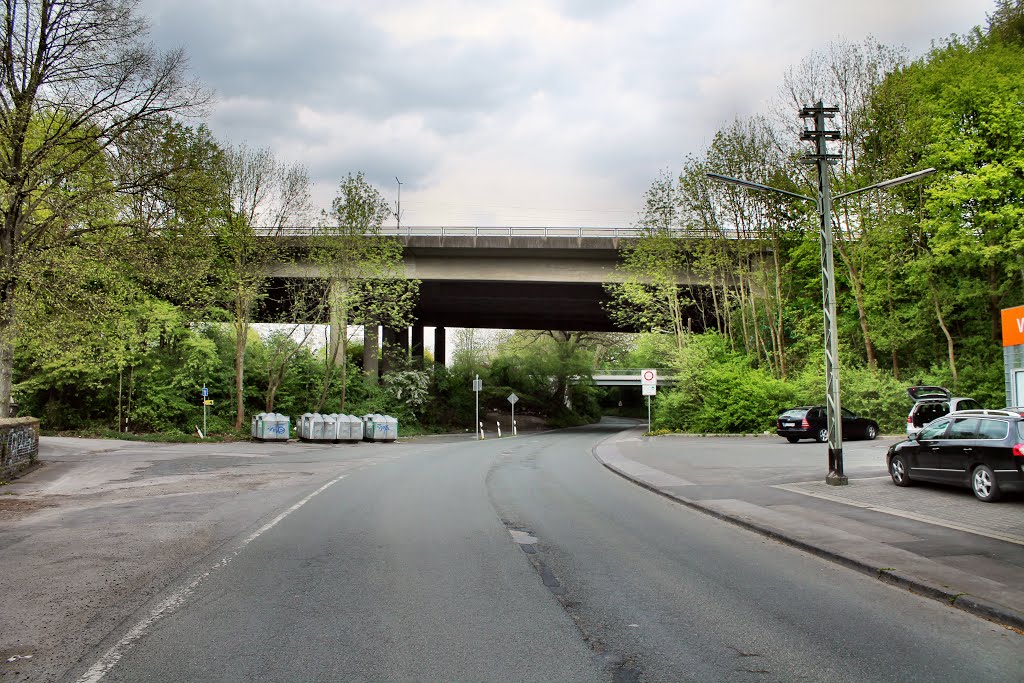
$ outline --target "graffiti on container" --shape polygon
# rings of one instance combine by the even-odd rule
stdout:
[[[267,432],[278,435],[282,435],[286,434],[286,427],[282,424],[275,425],[267,426],[266,430]]]

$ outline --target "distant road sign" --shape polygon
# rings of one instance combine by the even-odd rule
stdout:
[[[208,397],[209,393],[209,392],[208,388],[204,386],[202,389],[202,395],[204,398]]]
[[[209,406],[214,404],[214,401],[211,399],[207,399],[203,401],[205,405]]]
[[[642,385],[642,396],[652,396],[656,395],[657,389],[656,385],[648,385],[644,384],[646,385]]]
[[[519,398],[515,393],[511,393],[507,398],[510,404],[515,405],[515,404],[519,399]]]
[[[476,380],[473,380],[473,386],[472,388],[474,392],[478,392],[482,391],[482,380],[478,379],[474,379]]]
[[[641,371],[641,385],[645,387],[650,386],[656,386],[657,382],[657,373],[656,369],[645,369]]]

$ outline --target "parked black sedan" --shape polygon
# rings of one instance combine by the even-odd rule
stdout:
[[[826,406],[803,406],[788,410],[778,417],[777,424],[777,434],[788,439],[792,444],[804,438],[814,439],[820,443],[828,441],[828,428]],[[878,424],[873,420],[859,416],[845,409],[841,409],[842,421],[842,434],[844,439],[875,439],[879,433]]]

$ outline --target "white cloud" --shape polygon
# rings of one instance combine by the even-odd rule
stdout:
[[[719,126],[737,117],[765,111],[778,92],[785,69],[836,38],[859,42],[871,35],[884,44],[906,46],[914,57],[924,53],[934,41],[984,22],[992,0],[866,0],[818,9],[797,0],[725,0],[715,3],[662,0],[520,0],[514,3],[489,3],[476,0],[381,1],[279,0],[142,0],[141,11],[152,19],[154,42],[166,48],[185,46],[196,74],[216,89],[220,98],[209,127],[224,141],[271,147],[282,161],[305,163],[317,182],[315,200],[328,207],[337,183],[347,172],[363,171],[392,201],[402,178],[403,224],[626,225],[634,220],[647,185],[666,167],[676,170],[687,153],[701,153]]]

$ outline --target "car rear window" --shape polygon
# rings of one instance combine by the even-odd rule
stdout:
[[[1017,421],[1017,427],[1018,437],[1019,441],[1024,442],[1024,421]]]
[[[982,408],[981,404],[976,401],[972,399],[962,399],[957,404],[957,410],[976,410]]]
[[[948,403],[927,403],[919,404],[915,413],[915,422],[919,425],[927,424],[933,420],[946,415],[949,411]]]
[[[805,409],[792,409],[783,413],[780,417],[786,419],[801,419],[805,416],[808,411]]]
[[[995,439],[1002,440],[1007,436],[1009,426],[1007,422],[1001,420],[981,419],[979,428],[980,434],[980,438],[987,439]]]

